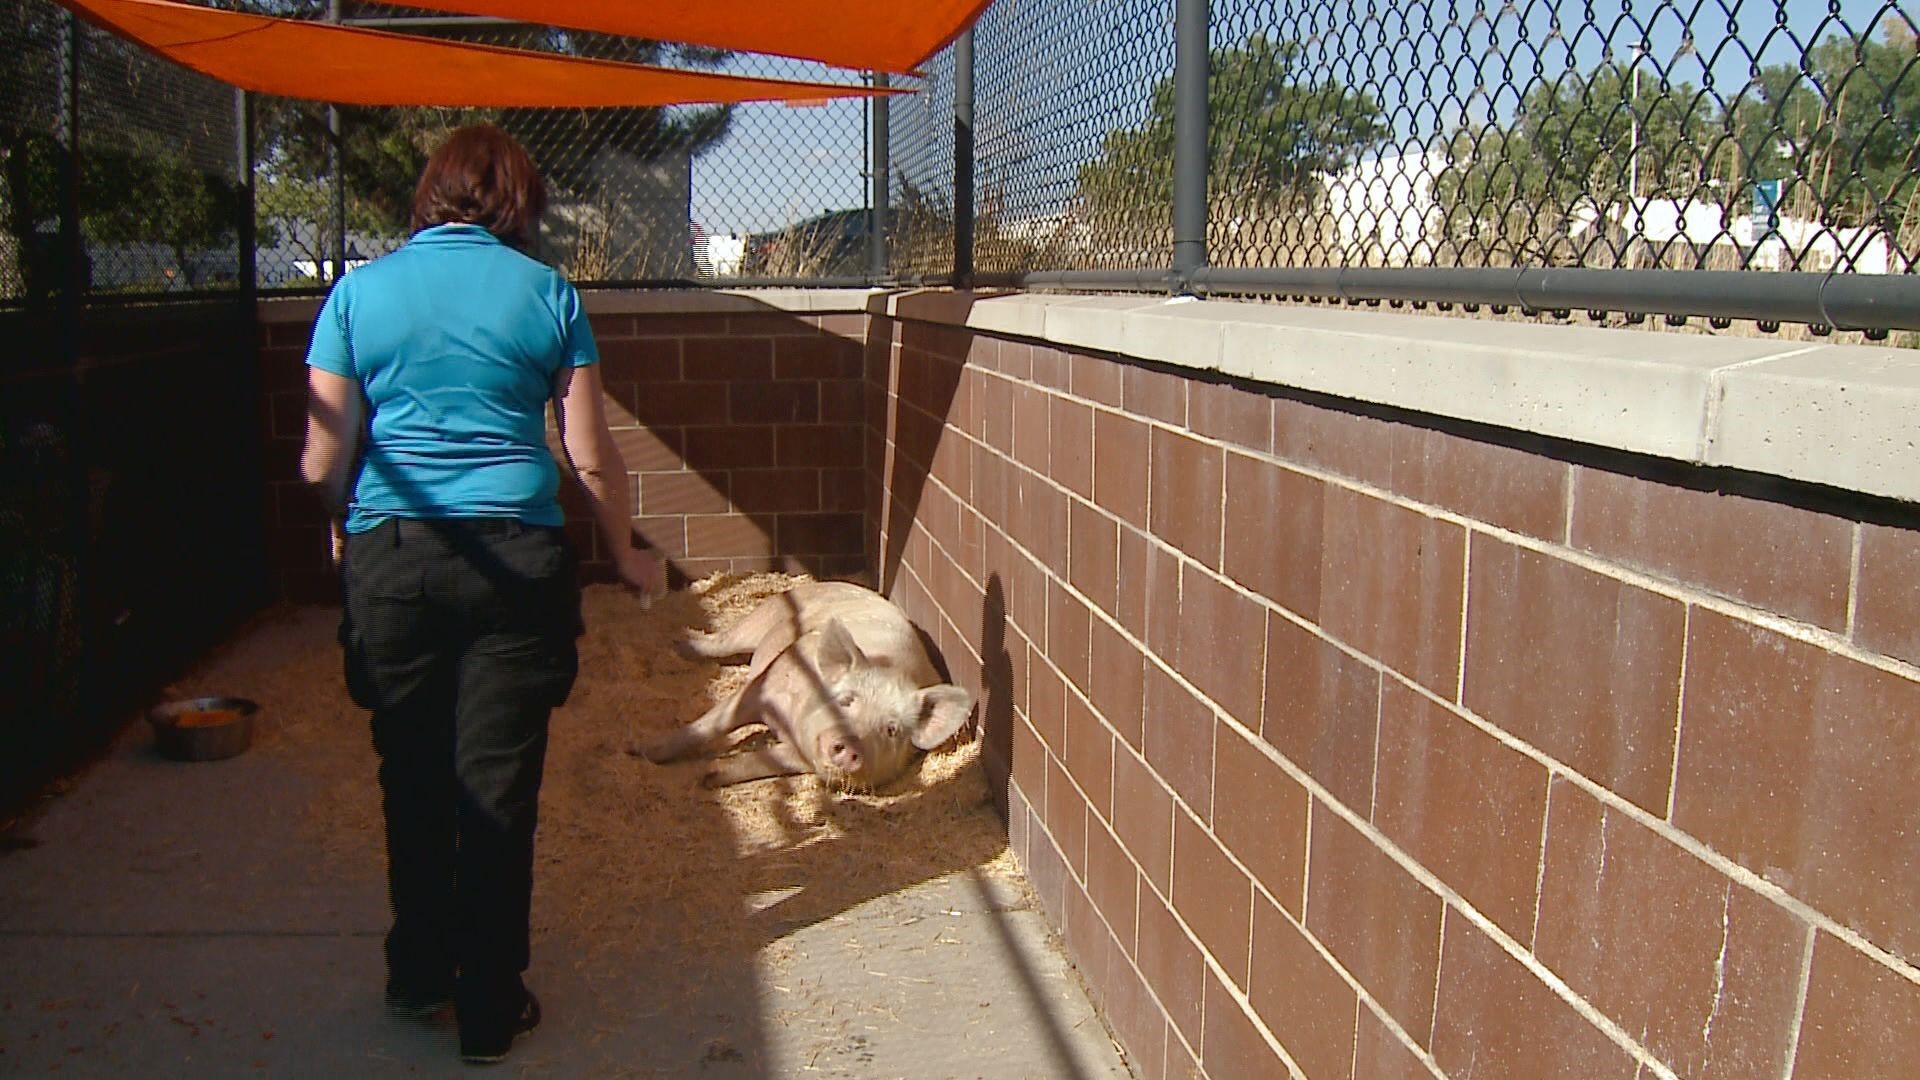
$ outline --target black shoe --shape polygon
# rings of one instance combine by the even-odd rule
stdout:
[[[464,1015],[460,1017],[460,1048],[462,1061],[472,1064],[489,1064],[503,1061],[507,1056],[513,1042],[518,1035],[531,1031],[541,1022],[541,1012],[539,1003],[531,991],[527,991],[520,1013],[503,1024],[491,1021],[471,1020]]]
[[[422,1020],[427,1019],[452,1006],[453,1000],[451,993],[445,990],[430,990],[388,982],[385,993],[385,1006],[390,1015],[403,1020]]]

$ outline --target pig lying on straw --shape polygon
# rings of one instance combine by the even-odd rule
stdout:
[[[831,783],[858,788],[881,788],[905,771],[917,750],[933,749],[946,741],[969,719],[973,696],[963,687],[941,683],[911,623],[897,607],[876,592],[850,583],[806,583],[763,601],[728,631],[693,636],[684,646],[689,653],[715,660],[752,654],[747,684],[689,725],[645,742],[638,750],[653,763],[665,763],[696,755],[741,726],[763,722],[779,740],[772,745],[715,761],[704,778],[710,787],[812,771]]]

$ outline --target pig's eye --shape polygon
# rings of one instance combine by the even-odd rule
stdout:
[[[843,709],[850,708],[855,704],[856,696],[852,691],[847,691],[839,694],[835,700],[836,705]]]
[[[887,738],[898,738],[901,733],[899,722],[888,722],[885,726],[885,730]]]

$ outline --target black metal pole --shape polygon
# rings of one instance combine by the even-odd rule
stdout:
[[[56,308],[69,362],[77,361],[79,344],[79,320],[84,297],[91,283],[81,225],[79,123],[80,101],[80,52],[81,30],[77,16],[70,10],[61,12],[56,143],[58,148],[56,165],[59,185],[59,243]]]
[[[241,302],[250,319],[258,288],[254,126],[252,97],[246,90],[235,88],[234,93],[235,131],[237,282]]]
[[[327,111],[328,139],[328,161],[332,189],[333,217],[330,253],[333,266],[332,281],[337,282],[346,271],[346,180],[344,174],[344,151],[340,111],[336,105],[329,104]],[[341,0],[328,0],[327,21],[338,23],[342,21]]]
[[[871,116],[870,177],[871,183],[868,275],[876,283],[887,279],[889,268],[888,238],[890,201],[890,96],[882,93],[871,98]],[[877,72],[873,76],[873,86],[884,92],[889,86],[889,75]]]
[[[1246,268],[1204,267],[1194,273],[1189,286],[1201,295],[1307,297],[1327,300],[1510,306],[1524,310],[1618,312],[1833,326],[1838,329],[1920,329],[1920,277],[1904,274],[1560,268],[1404,267]],[[1170,282],[1167,271],[1071,270],[988,276],[993,284],[1026,288],[1101,291],[1163,291]]]
[[[1209,133],[1209,0],[1176,0],[1175,107],[1172,226],[1174,275],[1178,292],[1191,292],[1193,275],[1207,264],[1206,236],[1208,211],[1207,196]]]
[[[55,303],[56,337],[64,370],[54,414],[48,416],[64,445],[66,459],[35,479],[36,495],[51,497],[58,509],[46,523],[54,528],[54,549],[77,558],[73,573],[58,599],[61,617],[77,619],[78,649],[60,657],[56,672],[61,684],[79,688],[74,697],[79,709],[89,708],[88,674],[97,674],[91,661],[96,641],[97,621],[82,614],[93,610],[96,602],[95,552],[89,538],[87,471],[82,464],[92,457],[83,419],[86,401],[82,357],[86,347],[84,322],[91,275],[81,223],[83,208],[80,192],[83,165],[80,144],[82,24],[70,8],[60,14],[56,133],[59,228]],[[48,719],[78,719],[62,716]]]
[[[954,91],[955,161],[953,258],[955,287],[971,288],[974,273],[974,67],[975,63],[974,32],[970,27],[957,38],[954,45]]]

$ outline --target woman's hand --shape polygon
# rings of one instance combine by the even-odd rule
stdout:
[[[621,551],[615,558],[616,571],[624,582],[638,592],[643,606],[649,605],[653,599],[664,596],[667,590],[665,561],[657,550],[650,548],[638,548],[630,546]]]
[[[343,520],[338,518],[332,518],[329,523],[329,527],[332,565],[337,569],[344,565],[347,537]]]

